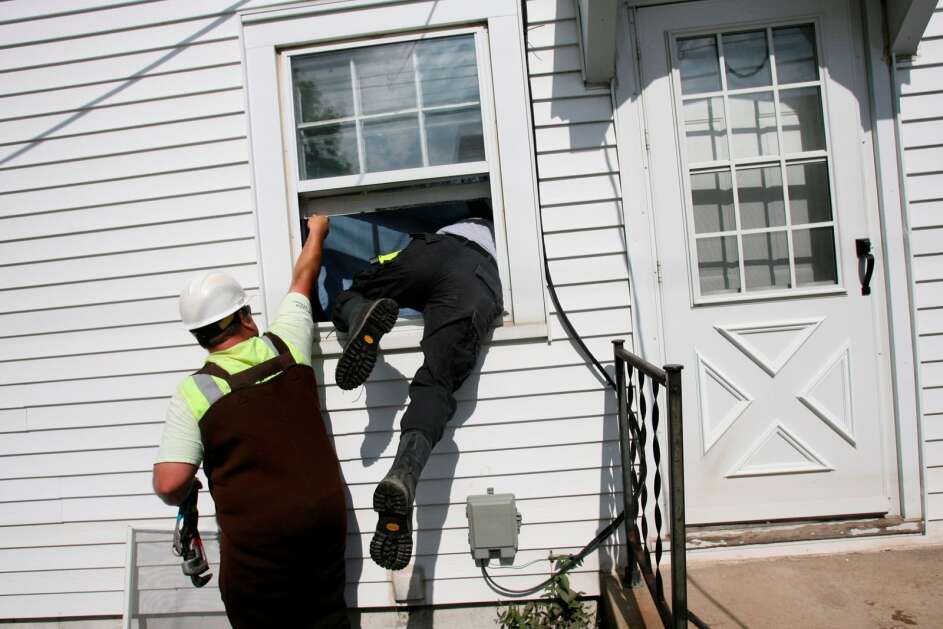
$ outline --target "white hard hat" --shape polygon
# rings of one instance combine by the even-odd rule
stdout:
[[[215,322],[237,311],[248,303],[248,297],[239,283],[228,274],[220,271],[211,271],[194,277],[182,291],[179,301],[179,310],[182,321],[187,329],[194,330]]]

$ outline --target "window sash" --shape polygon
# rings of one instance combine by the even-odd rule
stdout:
[[[478,26],[417,33],[373,39],[367,47],[363,41],[352,41],[281,51],[283,110],[287,118],[286,141],[295,150],[287,151],[296,192],[317,195],[334,194],[400,183],[419,182],[473,175],[488,174],[493,171],[492,143],[491,138],[494,134],[494,122],[490,107],[490,75],[484,57],[487,53],[486,28]],[[295,57],[347,49],[367,48],[388,44],[451,37],[465,34],[473,34],[475,42],[475,56],[479,96],[478,101],[423,107],[420,96],[418,106],[401,111],[365,115],[359,112],[353,116],[310,123],[300,123],[297,119],[292,72],[292,61]],[[371,172],[364,172],[363,143],[358,139],[360,172],[348,175],[310,179],[301,178],[299,130],[346,123],[357,123],[358,137],[362,135],[360,128],[363,121],[391,118],[406,114],[419,115],[423,166],[412,168]],[[480,112],[485,160],[428,166],[427,144],[425,134],[424,113],[459,110],[476,104]]]

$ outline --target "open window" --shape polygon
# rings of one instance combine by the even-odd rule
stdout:
[[[330,309],[334,295],[350,285],[353,275],[377,256],[404,248],[413,232],[432,232],[471,215],[493,220],[506,314],[496,337],[540,336],[546,333],[530,122],[519,7],[512,1],[469,3],[460,0],[372,5],[349,1],[289,10],[249,13],[242,15],[263,286],[267,309],[273,308],[283,294],[281,275],[300,250],[306,218],[315,213],[333,217],[314,306],[324,339],[330,335]],[[402,345],[419,342],[415,331]],[[410,330],[407,321],[390,334]],[[321,343],[323,352],[335,349]]]

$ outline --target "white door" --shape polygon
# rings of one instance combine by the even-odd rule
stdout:
[[[879,235],[869,224],[873,185],[867,182],[860,99],[868,100],[847,1],[748,2],[715,0],[638,9],[637,18],[643,102],[647,124],[666,357],[683,364],[688,521],[702,523],[886,513],[889,504],[883,439],[892,420],[880,376],[883,294],[875,276],[871,295],[862,295],[855,240],[868,237],[877,245]]]

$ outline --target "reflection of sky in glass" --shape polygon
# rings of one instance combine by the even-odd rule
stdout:
[[[416,47],[422,86],[423,103],[425,107],[475,101],[479,99],[478,82],[474,39],[472,35],[430,39],[422,42]]]
[[[315,320],[329,321],[335,294],[350,287],[354,274],[369,265],[370,260],[380,255],[403,249],[411,240],[409,233],[432,232],[468,216],[468,210],[465,202],[450,202],[417,208],[332,217],[330,232],[324,244],[321,273],[317,285],[318,298],[313,304]],[[401,314],[413,312],[404,310]]]

